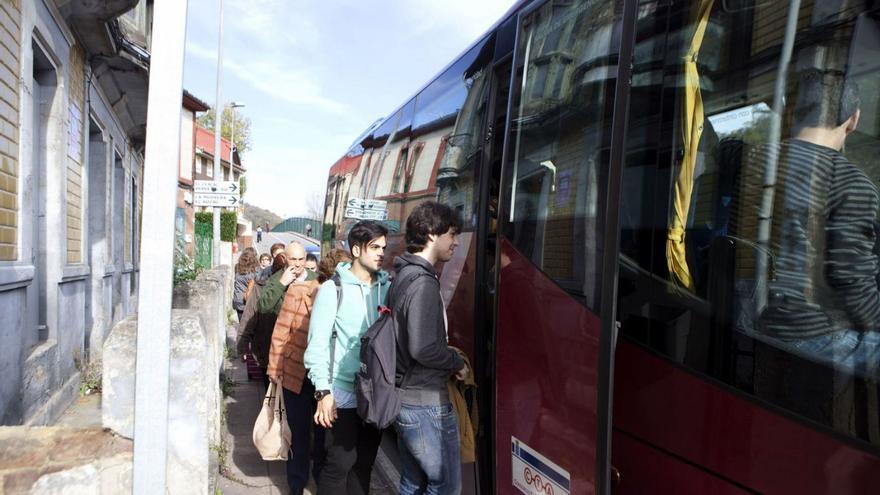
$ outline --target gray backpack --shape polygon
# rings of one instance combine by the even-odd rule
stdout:
[[[357,399],[357,411],[362,420],[368,424],[383,430],[395,422],[401,407],[400,389],[406,377],[405,373],[400,385],[396,384],[397,323],[395,315],[399,308],[397,294],[405,294],[407,289],[419,276],[424,275],[423,270],[416,270],[416,274],[409,274],[404,278],[403,271],[396,277],[388,294],[386,306],[381,306],[379,318],[372,324],[361,338],[360,359],[360,367],[355,376],[355,391]]]

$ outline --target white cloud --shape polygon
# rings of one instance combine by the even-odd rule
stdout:
[[[247,202],[270,210],[284,217],[299,215],[306,213],[306,199],[316,192],[324,194],[329,168],[339,157],[340,151],[336,149],[293,147],[285,148],[270,146],[256,148],[245,157],[245,166],[247,167],[248,189],[245,196]]]
[[[309,6],[294,4],[286,0],[234,0],[228,3],[229,8],[226,18],[225,29],[229,29],[250,52],[272,52],[273,56],[285,53],[292,49],[301,50],[315,50],[319,45],[320,37],[315,22],[304,7]]]
[[[515,0],[446,0],[442,1],[430,0],[411,0],[401,3],[400,7],[403,14],[410,19],[409,24],[416,34],[421,34],[435,30],[442,30],[452,36],[462,37],[469,41],[474,41],[505,14],[515,2]]]
[[[321,85],[309,71],[295,68],[292,64],[280,63],[279,59],[263,56],[256,56],[242,60],[224,50],[224,74],[231,74],[245,82],[255,89],[273,97],[292,104],[312,106],[339,115],[351,115],[347,106],[321,94]],[[215,63],[217,56],[216,51],[205,47],[194,41],[187,41],[186,53],[191,56]]]

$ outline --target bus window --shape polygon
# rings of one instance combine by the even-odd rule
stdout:
[[[598,309],[600,280],[602,197],[607,167],[617,50],[615,45],[613,2],[549,2],[523,20],[519,51],[525,59],[518,61],[522,83],[513,105],[511,159],[505,168],[506,210],[505,235],[517,249],[563,288],[591,309]]]
[[[478,43],[433,82],[418,96],[416,116],[414,120],[414,135],[429,136],[436,133],[442,128],[443,135],[436,172],[436,199],[456,209],[462,217],[464,231],[472,231],[476,225],[476,205],[475,192],[481,161],[487,100],[490,77],[488,68],[491,64],[494,47],[494,36]]]
[[[392,184],[394,172],[401,157],[408,154],[409,141],[415,101],[411,100],[387,120],[374,134],[373,144],[376,162],[371,165],[369,174],[366,180],[368,185],[365,198],[373,198],[385,196],[392,193]],[[389,211],[389,220],[399,221],[399,218],[390,218],[393,212]]]
[[[789,2],[662,2],[640,1],[621,208],[621,249],[618,302],[622,334],[701,374],[707,375],[822,427],[853,437],[869,450],[880,444],[880,411],[877,407],[880,358],[880,152],[880,127],[878,123],[880,10],[864,7],[872,2],[802,2],[788,30]]]

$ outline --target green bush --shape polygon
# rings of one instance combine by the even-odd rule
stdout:
[[[196,264],[194,259],[187,255],[182,237],[179,237],[175,243],[173,275],[173,285],[177,285],[186,281],[194,280],[203,269]]]
[[[221,241],[228,242],[234,242],[236,238],[237,228],[237,214],[233,211],[221,211],[221,223],[220,227]],[[195,215],[195,222],[200,223],[204,223],[209,225],[213,225],[213,212],[197,212]]]

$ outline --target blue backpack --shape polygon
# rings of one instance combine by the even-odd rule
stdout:
[[[405,294],[409,286],[419,277],[425,274],[421,269],[417,273],[403,277],[403,271],[396,276],[388,293],[387,306],[381,306],[379,318],[372,324],[361,338],[360,359],[360,366],[355,376],[355,391],[357,399],[357,411],[363,422],[380,429],[388,428],[397,419],[401,406],[400,387],[396,383],[397,320],[394,316],[399,309],[398,294]]]

